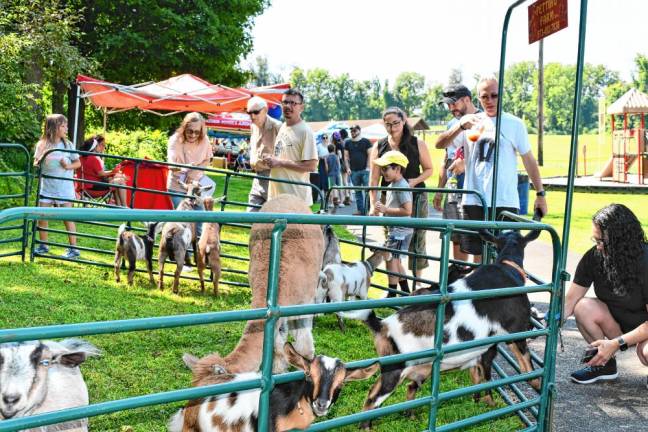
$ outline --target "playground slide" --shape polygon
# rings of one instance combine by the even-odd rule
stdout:
[[[613,157],[610,157],[609,159],[604,166],[601,171],[594,173],[594,177],[598,178],[611,177],[613,174]]]

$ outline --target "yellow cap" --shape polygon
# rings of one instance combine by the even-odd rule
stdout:
[[[402,153],[398,151],[393,150],[386,152],[381,158],[374,160],[374,164],[382,167],[388,165],[395,164],[399,165],[404,168],[406,168],[409,162],[406,156]]]

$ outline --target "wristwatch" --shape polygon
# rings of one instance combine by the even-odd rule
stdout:
[[[546,191],[544,190],[539,190],[541,191],[537,191],[536,194],[537,197],[545,197],[546,195]]]
[[[622,336],[620,336],[615,339],[619,344],[619,350],[621,351],[625,351],[628,349],[628,345],[627,344]]]

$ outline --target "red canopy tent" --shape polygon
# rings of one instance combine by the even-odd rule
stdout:
[[[241,113],[216,113],[209,116],[206,122],[207,127],[215,129],[215,130],[234,134],[249,135],[251,131],[250,125],[252,124],[249,115]]]
[[[288,83],[250,89],[238,88],[232,88],[218,84],[212,84],[198,77],[188,74],[183,74],[160,82],[131,85],[117,84],[82,75],[77,75],[77,83],[83,92],[78,96],[89,99],[94,106],[105,109],[107,113],[111,113],[134,109],[139,109],[161,115],[168,115],[180,112],[194,112],[213,113],[245,111],[247,100],[253,96],[264,97],[270,106],[280,105],[282,93],[291,86]]]

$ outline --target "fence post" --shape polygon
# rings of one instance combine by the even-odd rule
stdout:
[[[287,222],[284,218],[276,221],[271,236],[268,275],[267,300],[267,306],[266,321],[264,325],[263,357],[261,367],[263,387],[262,387],[259,404],[258,430],[263,431],[269,430],[268,423],[270,418],[269,414],[270,406],[270,394],[274,386],[274,380],[272,376],[272,370],[274,355],[274,341],[276,321],[278,320],[278,313],[277,306],[281,251],[281,245],[282,235],[287,226]]]

